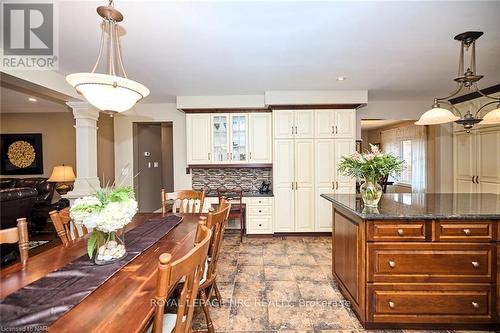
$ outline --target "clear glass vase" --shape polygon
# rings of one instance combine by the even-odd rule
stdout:
[[[377,207],[381,197],[382,193],[382,188],[380,184],[378,184],[376,180],[372,178],[365,178],[365,182],[360,186],[360,190],[361,196],[365,205],[369,207]]]
[[[126,256],[125,240],[124,235],[125,234],[124,229],[120,229],[113,232],[106,233],[101,231],[97,231],[97,247],[96,245],[97,250],[94,256],[94,262],[98,265],[102,265],[112,263],[122,259]]]

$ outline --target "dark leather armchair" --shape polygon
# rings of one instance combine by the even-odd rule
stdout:
[[[34,204],[37,198],[38,193],[35,188],[7,188],[0,190],[0,229],[5,229],[18,226],[17,225],[16,219],[23,217],[27,217],[31,216]],[[16,244],[6,244],[4,245],[0,245],[1,259],[2,264],[17,257],[18,247]]]

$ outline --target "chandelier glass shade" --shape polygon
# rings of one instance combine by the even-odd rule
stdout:
[[[461,119],[450,111],[446,109],[442,108],[438,106],[433,106],[433,108],[425,112],[415,124],[418,125],[431,125],[442,124],[455,121]]]
[[[498,104],[496,109],[493,110],[487,113],[483,118],[481,122],[481,124],[485,125],[498,124],[500,123],[500,104]]]
[[[477,39],[484,34],[482,32],[469,31],[458,35],[453,38],[461,43],[459,62],[458,76],[454,80],[457,86],[455,90],[447,96],[434,99],[434,104],[431,110],[425,112],[415,124],[418,125],[430,125],[454,122],[463,126],[466,131],[470,132],[474,125],[479,123],[484,124],[500,124],[500,98],[490,96],[484,93],[478,88],[477,83],[484,76],[476,74],[476,63],[475,44]],[[481,106],[473,114],[470,110],[462,115],[458,109],[447,101],[465,89],[475,91],[479,97],[484,97],[493,100]],[[498,104],[496,109],[489,112],[481,119],[480,114],[486,106],[493,104]],[[470,64],[466,70],[464,70],[464,53],[470,52]],[[440,104],[446,104],[450,106],[449,110],[440,106]]]
[[[113,7],[113,2],[109,1],[108,6],[101,6],[97,8],[97,12],[103,19],[100,48],[96,62],[91,72],[85,73],[75,73],[71,74],[66,77],[67,82],[86,98],[88,102],[98,109],[109,113],[122,112],[126,111],[133,107],[138,101],[149,95],[149,90],[142,84],[132,80],[128,79],[123,65],[118,36],[117,22],[123,21],[123,15]],[[100,73],[96,73],[104,53],[108,53],[107,74]]]

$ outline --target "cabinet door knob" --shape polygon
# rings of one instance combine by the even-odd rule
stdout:
[[[261,203],[261,200],[257,201],[260,203]]]
[[[396,267],[396,263],[394,261],[390,261],[389,262],[388,261],[389,267],[394,268]]]
[[[395,303],[391,301],[389,301],[388,304],[391,309],[394,309],[395,307]]]
[[[471,234],[471,230],[469,229],[464,229],[463,231],[466,236],[469,236]]]
[[[479,304],[478,303],[473,301],[472,303],[471,301],[471,306],[472,304],[473,308],[478,309],[479,308]]]
[[[474,268],[478,268],[479,266],[479,262],[475,261],[471,261],[473,262],[471,263]]]
[[[263,225],[259,224],[259,228],[260,227]]]
[[[257,212],[261,213],[263,211],[260,210]]]
[[[402,229],[398,229],[397,232],[399,236],[403,236],[404,234],[404,230]]]

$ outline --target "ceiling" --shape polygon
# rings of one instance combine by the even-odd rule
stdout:
[[[399,124],[408,122],[408,120],[397,120],[367,119],[363,119],[360,121],[361,125],[361,130],[364,131],[368,131],[377,129],[385,127]]]
[[[125,31],[121,39],[124,61],[129,77],[144,84],[151,90],[151,95],[142,103],[173,102],[177,95],[259,94],[267,90],[367,89],[371,100],[430,100],[436,95],[445,95],[454,88],[452,78],[456,75],[459,45],[453,38],[456,34],[469,30],[485,31],[477,44],[478,72],[487,76],[481,81],[482,87],[499,84],[500,72],[500,2],[460,1],[429,2],[381,1],[360,2],[270,1],[221,1],[217,2],[116,0],[115,5],[125,16],[122,26]],[[63,1],[59,0],[59,70],[64,74],[91,70],[96,57],[99,40],[100,19],[94,9],[108,1]],[[337,76],[346,76],[347,80],[339,82]]]
[[[22,112],[26,113],[41,112],[69,112],[68,106],[59,102],[56,102],[51,99],[45,98],[39,94],[32,94],[28,92],[16,90],[1,86],[0,89],[0,113],[15,113]],[[36,99],[36,102],[29,101],[30,97]]]

